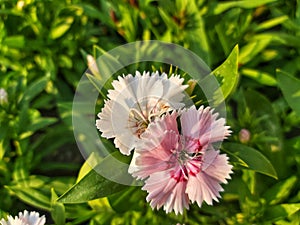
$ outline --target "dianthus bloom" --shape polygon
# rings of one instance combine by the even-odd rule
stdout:
[[[24,210],[24,213],[20,212],[19,211],[19,216],[14,218],[12,216],[8,216],[7,221],[3,219],[1,219],[0,224],[3,225],[44,225],[46,221],[46,220],[44,215],[40,217],[39,214],[40,213],[34,212],[35,211],[29,213],[27,210]]]
[[[176,75],[172,75],[169,77],[164,73],[160,74],[157,72],[151,74],[148,72],[141,73],[137,71],[134,77],[130,74],[126,76],[120,77],[111,83],[114,89],[108,91],[108,100],[105,101],[104,107],[98,115],[99,119],[95,121],[97,128],[102,132],[102,136],[106,138],[115,138],[114,141],[115,146],[120,149],[121,154],[129,155],[132,149],[134,149],[142,134],[153,120],[157,117],[159,117],[168,111],[185,106],[182,102],[184,97],[184,91],[188,85],[182,85],[183,79]]]
[[[145,179],[145,183],[142,189],[148,191],[147,201],[150,202],[151,207],[159,209],[163,206],[164,210],[168,213],[174,210],[175,214],[182,213],[184,208],[189,208],[189,202],[197,202],[200,208],[203,201],[212,206],[213,200],[218,201],[219,193],[224,190],[219,183],[227,183],[226,179],[230,179],[230,175],[232,167],[228,162],[227,156],[219,152],[213,144],[224,140],[230,133],[229,127],[225,125],[225,119],[221,118],[217,119],[218,114],[213,112],[209,107],[205,108],[202,106],[198,110],[193,106],[180,112],[175,111],[168,113],[151,123],[141,137],[141,143],[135,150],[134,156],[130,166],[129,171],[133,176],[139,179]],[[179,132],[177,120],[180,119],[180,123],[181,133]]]

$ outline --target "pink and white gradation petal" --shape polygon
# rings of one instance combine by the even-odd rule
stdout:
[[[210,205],[220,197],[220,193],[223,189],[220,183],[227,183],[226,179],[230,179],[232,166],[228,162],[228,157],[224,154],[220,154],[219,150],[215,150],[213,143],[222,141],[230,135],[229,127],[225,125],[225,119],[221,118],[217,120],[218,114],[209,108],[201,107],[197,110],[194,106],[190,108],[179,112],[174,111],[165,115],[151,123],[141,137],[141,142],[136,148],[129,170],[134,177],[145,180],[144,190],[148,191],[147,201],[150,202],[151,207],[158,209],[162,207],[167,213],[174,211],[176,214],[183,213],[184,208],[189,209],[189,202],[196,202],[200,207],[204,201]],[[179,132],[177,121],[179,117],[182,131]]]

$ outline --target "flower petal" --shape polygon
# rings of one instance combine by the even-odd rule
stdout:
[[[163,171],[152,174],[145,182],[145,184],[142,189],[147,191],[149,194],[146,199],[150,204],[152,208],[160,209],[164,205],[164,210],[168,213],[174,210],[175,214],[182,214],[184,208],[189,208],[189,202],[187,194],[185,194],[186,182],[178,182],[174,179],[170,177],[170,172],[169,170]]]
[[[98,115],[99,119],[95,122],[97,127],[102,133],[102,136],[106,138],[115,138],[114,142],[116,147],[120,149],[121,153],[128,155],[135,147],[140,137],[147,128],[148,124],[169,110],[178,108],[185,105],[181,102],[184,96],[183,92],[187,87],[187,85],[182,85],[183,79],[178,76],[173,75],[169,78],[164,72],[161,76],[158,72],[153,73],[145,72],[141,73],[136,71],[135,77],[131,74],[120,76],[111,83],[114,89],[108,90],[108,96],[109,100],[105,101],[105,105],[101,112]]]

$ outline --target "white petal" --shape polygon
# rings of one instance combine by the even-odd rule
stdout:
[[[184,105],[181,102],[184,96],[182,93],[186,87],[182,85],[183,80],[178,76],[173,76],[169,79],[166,74],[159,75],[158,71],[154,73],[145,72],[141,75],[137,70],[135,76],[130,74],[122,77],[120,76],[112,82],[113,89],[108,91],[108,96],[110,100],[106,101],[103,110],[98,115],[99,119],[95,122],[97,127],[102,133],[102,136],[108,138],[115,138],[114,142],[123,154],[129,155],[132,149],[134,149],[141,133],[145,129],[140,127],[130,116],[133,111],[138,115],[142,115],[140,120],[150,120],[152,121],[155,116],[159,116],[160,112],[162,106],[169,106],[181,107]],[[157,115],[152,113],[153,109],[158,110]],[[160,101],[163,104],[159,106]]]

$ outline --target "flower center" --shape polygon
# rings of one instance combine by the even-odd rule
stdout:
[[[150,100],[147,105],[146,109],[143,110],[140,106],[140,104],[138,104],[138,109],[136,108],[132,108],[130,109],[129,118],[130,127],[135,135],[139,137],[142,135],[150,123],[157,117],[161,117],[162,115],[170,110],[170,107],[165,104],[161,101],[156,101],[156,103],[152,105]]]
[[[201,146],[198,140],[187,139],[190,141],[186,142],[187,143],[182,143],[182,148],[176,149],[171,150],[172,153],[175,159],[175,163],[177,164],[176,169],[171,173],[171,177],[175,179],[178,182],[189,180],[188,179],[189,176],[194,176],[198,173],[199,173],[201,169],[202,159]],[[195,142],[196,143],[191,143],[191,141]]]

